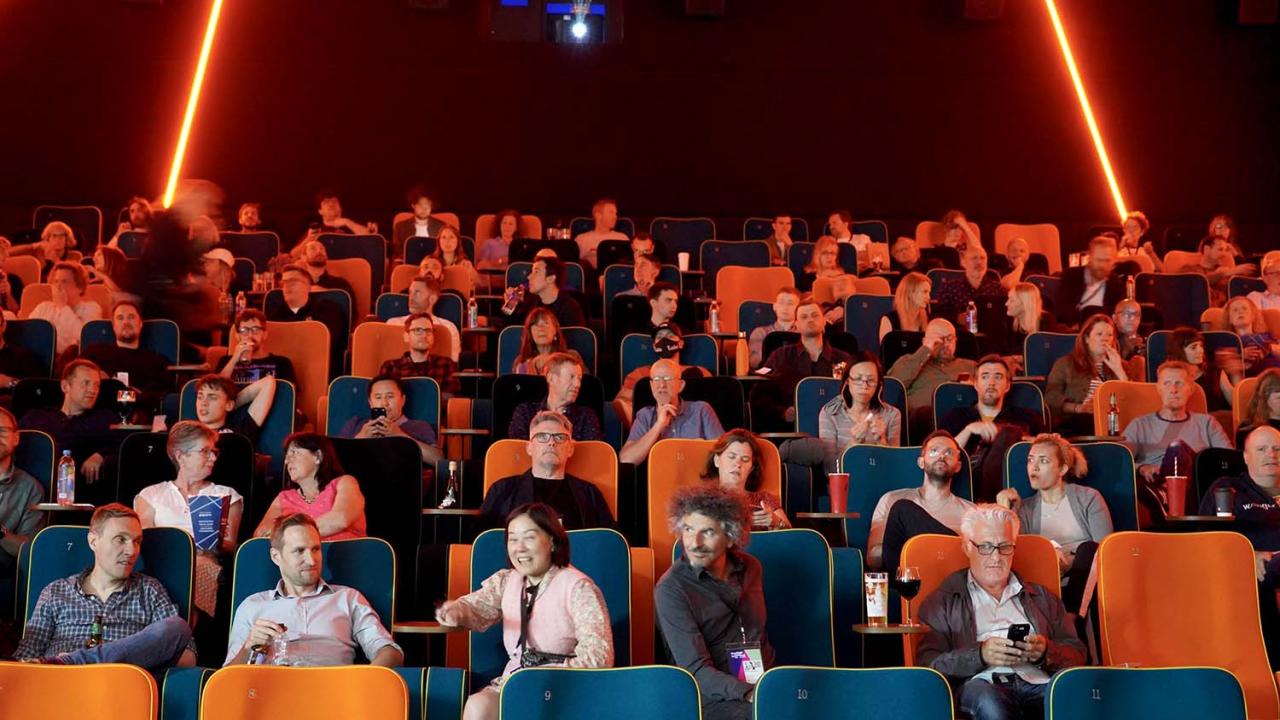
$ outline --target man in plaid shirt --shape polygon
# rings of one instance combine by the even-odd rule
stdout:
[[[414,377],[430,377],[436,380],[444,397],[452,396],[460,390],[460,382],[456,376],[457,364],[447,355],[432,354],[434,327],[432,316],[424,311],[408,315],[405,321],[405,340],[409,349],[399,358],[384,361],[379,371],[378,375],[388,375],[398,379]]]
[[[142,529],[136,512],[120,504],[114,503],[96,509],[91,520],[87,541],[95,556],[94,565],[79,574],[50,583],[41,593],[14,657],[23,661],[56,664],[127,663],[154,670],[195,665],[196,655],[190,628],[158,580],[133,572],[140,549]],[[86,647],[96,617],[101,617],[101,643],[91,648]]]

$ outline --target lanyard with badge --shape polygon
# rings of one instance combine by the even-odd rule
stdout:
[[[740,681],[755,685],[765,670],[762,656],[761,643],[747,641],[744,627],[739,619],[739,626],[741,637],[741,643],[730,643],[726,646],[730,667],[730,672]]]

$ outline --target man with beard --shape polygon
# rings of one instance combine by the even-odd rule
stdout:
[[[867,545],[869,567],[893,570],[898,567],[902,548],[912,536],[929,533],[957,535],[961,519],[973,503],[954,495],[951,488],[952,480],[961,470],[961,448],[946,430],[938,430],[926,437],[917,463],[923,472],[923,482],[920,487],[895,490],[885,493],[878,502],[873,513]]]
[[[752,716],[755,682],[774,662],[774,654],[766,632],[766,611],[760,561],[741,550],[749,540],[751,520],[741,495],[717,486],[698,485],[681,489],[672,500],[667,514],[672,529],[679,534],[683,552],[656,584],[654,609],[659,629],[673,663],[691,673],[698,682],[703,718],[710,720],[746,720]]]
[[[938,318],[930,321],[926,327],[921,347],[912,353],[898,358],[887,372],[887,376],[900,380],[905,387],[909,421],[913,429],[932,429],[932,405],[934,392],[941,383],[958,381],[962,375],[972,375],[975,368],[974,361],[955,357],[957,338],[954,326],[947,320]]]
[[[116,342],[95,344],[82,349],[81,356],[96,363],[108,377],[115,377],[124,372],[128,379],[120,379],[127,385],[151,393],[163,393],[169,386],[167,371],[169,363],[165,356],[140,346],[143,319],[137,305],[131,301],[120,301],[113,307],[111,320]]]
[[[304,244],[303,251],[303,260],[305,268],[312,278],[313,288],[345,290],[353,302],[355,301],[355,295],[351,285],[346,279],[330,274],[327,270],[327,251],[323,243],[315,239]]]
[[[1043,431],[1043,417],[1025,408],[1006,405],[1004,401],[1012,385],[1012,373],[1005,359],[993,353],[978,360],[974,383],[979,400],[975,406],[955,408],[940,420],[940,428],[954,434],[957,443],[969,454],[975,487],[975,498],[992,501],[1003,486],[1003,466],[1005,454],[1008,448],[1025,437],[1036,435]]]
[[[811,376],[829,377],[838,376],[835,371],[838,364],[850,362],[852,358],[848,353],[832,346],[824,340],[825,321],[821,305],[810,296],[801,301],[796,310],[796,329],[800,335],[799,342],[782,346],[770,353],[756,373],[768,376],[770,381],[759,385],[752,391],[750,400],[753,414],[763,431],[788,430],[795,417],[794,397],[796,387],[801,379]]]

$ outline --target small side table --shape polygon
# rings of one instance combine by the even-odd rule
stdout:
[[[919,623],[911,625],[895,624],[880,625],[862,624],[854,624],[851,629],[856,633],[868,635],[911,635],[924,634],[931,631],[931,626]]]
[[[392,632],[398,634],[422,634],[427,635],[448,634],[467,631],[466,627],[444,625],[435,621],[406,621],[392,624]]]

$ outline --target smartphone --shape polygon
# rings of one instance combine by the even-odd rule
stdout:
[[[1018,623],[1010,626],[1008,630],[1007,638],[1012,641],[1017,642],[1023,642],[1030,633],[1031,628],[1029,624],[1025,623]]]
[[[374,421],[385,418],[387,414],[386,409],[381,407],[370,408],[370,419]]]

